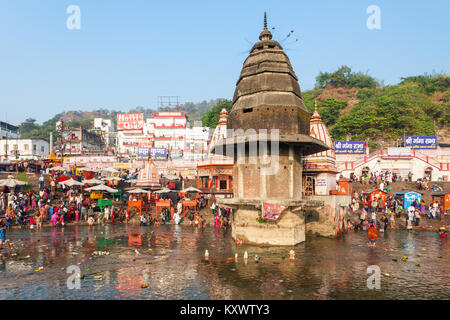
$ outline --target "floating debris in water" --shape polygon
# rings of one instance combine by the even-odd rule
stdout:
[[[45,269],[45,267],[38,267],[40,268],[33,270],[36,272],[37,272],[41,271]]]
[[[286,257],[285,256],[281,256],[282,259],[284,260]]]
[[[442,256],[438,256],[437,258],[442,259]]]
[[[392,261],[397,262],[398,260],[399,259],[393,258]]]
[[[419,267],[420,267],[420,263],[416,263],[416,266]]]
[[[389,273],[385,273],[384,276],[389,277],[390,277],[390,274]]]
[[[107,251],[94,251],[93,254],[94,255],[99,256],[108,255],[111,253]]]
[[[407,256],[403,256],[401,259],[403,261],[405,261],[409,258]]]
[[[204,253],[205,259],[206,260],[210,259],[209,258],[209,254],[208,250],[205,250],[205,255]]]
[[[141,288],[148,288],[148,285],[146,284],[141,284]]]
[[[243,257],[245,258],[243,259],[248,259],[248,253],[246,250]]]

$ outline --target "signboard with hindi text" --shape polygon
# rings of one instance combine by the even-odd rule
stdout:
[[[165,148],[151,148],[149,149],[150,151],[151,159],[154,160],[167,160],[167,149]]]
[[[151,148],[143,147],[138,147],[137,150],[137,160],[148,160],[149,154],[149,149]]]
[[[404,146],[406,147],[410,147],[413,149],[437,149],[437,147],[438,141],[436,136],[406,136],[404,142]]]
[[[364,154],[365,152],[365,142],[363,141],[336,141],[334,142],[335,150],[335,154]]]

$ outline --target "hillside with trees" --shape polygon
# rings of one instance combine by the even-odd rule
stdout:
[[[329,130],[334,140],[363,140],[368,141],[370,147],[377,147],[382,140],[385,146],[395,146],[403,139],[403,135],[437,135],[440,142],[445,141],[450,144],[450,77],[444,74],[422,75],[403,78],[398,84],[385,86],[366,73],[354,72],[348,66],[343,66],[334,72],[322,72],[317,76],[315,89],[302,92],[304,102],[308,110],[312,113],[317,100],[318,111]],[[63,119],[68,126],[81,126],[88,129],[92,127],[94,117],[100,117],[116,120],[117,113],[123,112],[100,109],[96,111],[70,111],[59,114],[40,125],[33,119],[27,119],[18,127],[23,138],[31,137],[42,138],[48,140],[51,131],[57,136],[55,125],[59,119]],[[188,102],[180,106],[160,108],[156,110],[141,107],[137,107],[125,112],[143,112],[145,117],[151,117],[153,113],[160,111],[177,111],[186,112],[189,120],[193,121],[201,119],[203,125],[213,128],[217,125],[222,108],[226,108],[229,113],[232,107],[232,101],[224,99],[216,99],[197,103]]]

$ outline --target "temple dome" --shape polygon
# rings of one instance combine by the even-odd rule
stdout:
[[[233,107],[230,113],[229,122],[231,128],[241,128],[245,130],[249,128],[279,129],[281,134],[302,134],[309,135],[309,120],[310,116],[303,102],[300,88],[297,77],[288,58],[280,44],[272,39],[272,35],[267,28],[266,18],[264,28],[260,35],[260,39],[252,48],[249,55],[245,61],[237,83],[233,99]]]

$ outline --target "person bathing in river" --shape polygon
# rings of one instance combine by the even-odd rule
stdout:
[[[378,239],[378,231],[376,227],[375,228],[375,224],[371,224],[370,228],[368,230],[368,234],[369,244],[373,247],[375,247],[376,243],[376,242]]]
[[[3,246],[6,245],[7,245],[10,252],[12,252],[12,248],[9,242],[9,241],[6,236],[6,226],[2,220],[0,223],[0,249],[3,249]]]

